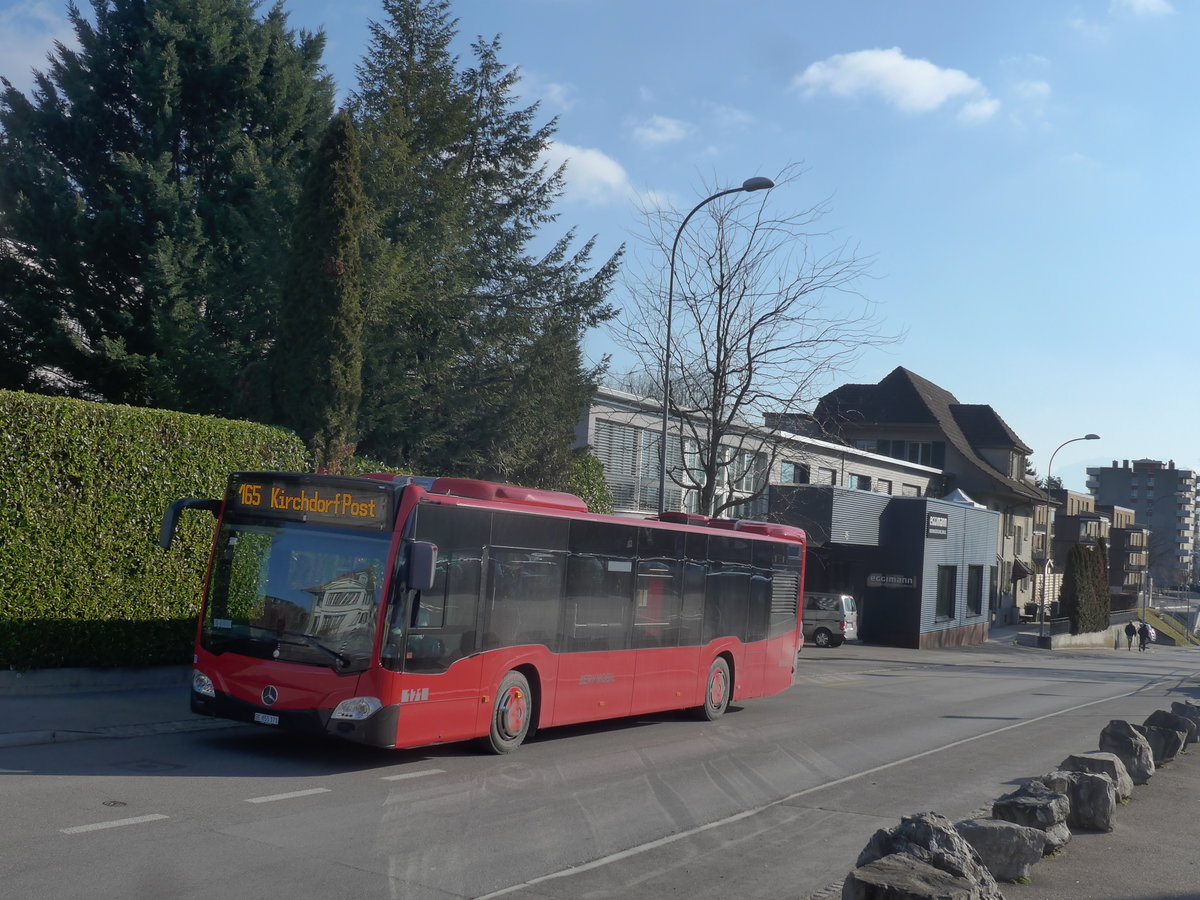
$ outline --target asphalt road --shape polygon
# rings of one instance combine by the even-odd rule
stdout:
[[[914,651],[856,645],[801,654],[794,688],[781,696],[738,704],[717,724],[669,715],[547,731],[509,757],[482,756],[466,745],[397,752],[295,738],[261,728],[245,727],[0,749],[0,883],[10,897],[221,898],[365,896],[398,898],[781,897],[837,896],[836,888],[875,829],[895,825],[904,814],[932,809],[956,820],[980,812],[1025,778],[1048,772],[1068,754],[1095,749],[1100,729],[1112,718],[1140,721],[1175,698],[1200,697],[1200,658],[1188,650],[1047,652],[992,644],[956,650]]]

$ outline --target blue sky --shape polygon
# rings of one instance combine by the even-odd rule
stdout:
[[[559,121],[554,159],[568,159],[568,191],[558,208],[560,226],[597,238],[600,258],[623,243],[637,256],[638,207],[652,197],[685,210],[704,197],[706,186],[729,186],[800,163],[804,177],[772,192],[769,207],[780,214],[830,201],[823,224],[873,260],[863,290],[877,304],[883,329],[907,333],[903,342],[868,351],[845,380],[873,383],[901,364],[954,393],[962,403],[989,403],[1035,451],[1032,461],[1042,475],[1055,446],[1091,431],[1103,439],[1067,445],[1055,458],[1054,472],[1072,489],[1083,490],[1085,466],[1150,456],[1200,470],[1200,435],[1193,389],[1200,141],[1194,94],[1200,81],[1200,5],[1176,0],[1010,0],[991,4],[868,0],[457,0],[462,52],[474,35],[502,35],[502,61],[522,69],[521,94]],[[294,25],[327,32],[326,62],[343,94],[352,87],[371,18],[381,15],[376,0],[287,0]],[[59,0],[0,0],[0,71],[23,87],[55,37],[70,39]],[[598,332],[587,343],[593,356],[614,350],[610,336]]]

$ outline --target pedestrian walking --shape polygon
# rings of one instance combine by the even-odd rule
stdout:
[[[1138,629],[1138,634],[1140,639],[1139,646],[1139,651],[1145,651],[1151,639],[1151,629],[1148,623],[1143,620]]]
[[[1128,646],[1127,649],[1131,651],[1134,638],[1138,632],[1138,628],[1133,619],[1127,623],[1124,630],[1127,637]]]

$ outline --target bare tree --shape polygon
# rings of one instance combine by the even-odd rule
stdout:
[[[713,516],[762,496],[781,444],[781,427],[809,408],[866,348],[896,340],[880,333],[873,303],[858,290],[871,262],[857,254],[857,248],[816,227],[829,211],[824,201],[795,213],[772,214],[770,210],[784,204],[803,173],[792,165],[779,174],[774,189],[752,195],[733,193],[709,204],[680,231],[681,213],[661,210],[644,210],[643,267],[628,278],[630,298],[615,338],[637,361],[631,383],[663,385],[663,362],[669,358],[671,415],[681,424],[668,435],[668,479],[681,490],[698,492],[700,511]],[[668,303],[670,273],[666,264],[676,245],[672,302]],[[666,346],[667,314],[672,314],[670,347]]]

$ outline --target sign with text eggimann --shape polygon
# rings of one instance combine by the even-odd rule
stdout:
[[[233,514],[259,516],[312,524],[383,530],[390,528],[392,517],[392,492],[389,485],[349,479],[250,473],[231,476],[226,509]]]
[[[927,524],[926,537],[930,539],[947,539],[949,527],[949,518],[946,513],[927,513]]]

